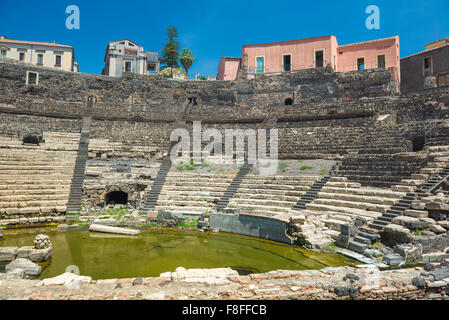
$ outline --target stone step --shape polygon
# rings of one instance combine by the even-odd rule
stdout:
[[[254,211],[259,210],[259,212],[268,212],[283,213],[287,213],[290,211],[291,207],[282,207],[276,206],[262,205],[258,205],[254,204],[248,205],[243,203],[239,203],[235,202],[235,199],[232,199],[229,203],[228,208],[229,206],[233,206],[236,208],[243,208],[250,212]]]
[[[160,205],[156,205],[154,210],[156,211],[163,210],[173,211],[184,212],[196,212],[201,213],[210,211],[212,209],[209,207],[202,207],[198,206],[192,207],[184,206]]]
[[[341,200],[357,202],[365,202],[369,203],[376,204],[391,206],[395,204],[396,200],[390,198],[386,198],[369,196],[363,196],[355,195],[347,193],[346,194],[338,193],[333,193],[319,192],[318,195],[319,198],[323,198]]]
[[[63,213],[67,211],[67,207],[65,206],[50,206],[48,207],[37,207],[15,208],[0,208],[0,213],[2,213],[8,215],[14,215],[31,214],[35,214],[37,215],[42,214],[59,213]]]
[[[244,188],[240,187],[238,190],[238,194],[251,194],[258,195],[256,194],[265,195],[272,195],[295,197],[300,197],[306,193],[306,190],[286,190],[268,189]]]
[[[236,198],[260,200],[279,201],[296,202],[302,197],[298,196],[287,196],[268,194],[263,194],[247,193],[243,193],[239,191],[239,192],[234,195],[234,198]]]
[[[290,208],[295,204],[297,200],[289,201],[282,201],[270,200],[260,199],[244,198],[234,197],[232,202],[241,205],[248,205],[246,206],[258,205],[274,207],[285,207]]]
[[[398,200],[405,196],[405,192],[397,192],[389,190],[372,188],[363,188],[365,187],[357,188],[339,188],[329,187],[328,184],[322,188],[322,192],[333,193],[351,194],[361,196],[370,196],[382,198],[389,198]]]
[[[4,185],[8,185],[10,188],[14,188],[14,189],[19,185],[36,185],[47,186],[47,185],[52,183],[56,183],[59,185],[66,185],[71,183],[71,179],[60,180],[56,179],[45,179],[47,180],[41,179],[36,180],[32,179],[34,180],[0,180],[0,186]]]
[[[65,191],[67,192],[56,194],[42,194],[42,193],[31,195],[30,194],[26,195],[13,195],[5,196],[1,195],[0,198],[0,203],[11,202],[20,202],[48,200],[66,200],[68,197],[69,190]]]
[[[326,213],[330,212],[348,214],[356,216],[369,217],[380,217],[382,214],[378,212],[372,211],[363,210],[355,208],[352,208],[337,206],[320,204],[310,203],[306,205],[306,209],[309,210],[313,211],[326,212]]]
[[[361,209],[362,210],[375,211],[379,212],[384,213],[391,207],[387,205],[374,204],[365,202],[358,202],[341,200],[324,198],[318,198],[313,201],[314,204],[320,204],[336,206],[351,208]]]
[[[158,198],[157,205],[166,206],[186,206],[193,207],[199,205],[197,206],[204,207],[214,207],[215,205],[214,203],[210,202],[203,201],[185,200],[177,200],[179,199],[174,200],[170,200],[159,199]]]

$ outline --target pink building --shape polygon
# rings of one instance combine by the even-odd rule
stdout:
[[[237,77],[238,72],[240,67],[240,63],[241,59],[240,58],[228,57],[222,57],[220,61],[218,70],[217,75],[217,80],[235,80]]]
[[[339,46],[335,36],[330,35],[318,37],[262,44],[244,45],[242,51],[242,56],[246,61],[246,66],[249,78],[253,78],[259,74],[274,74],[312,68],[331,67],[338,72],[343,72],[373,68],[382,68],[391,70],[395,81],[399,82],[400,76],[399,41],[399,36],[371,41]],[[217,80],[235,80],[239,69],[244,66],[241,59],[223,57],[220,61]]]

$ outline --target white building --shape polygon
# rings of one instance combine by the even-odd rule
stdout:
[[[123,76],[123,72],[129,72],[144,75],[159,75],[160,59],[157,52],[148,52],[144,51],[144,48],[127,39],[123,40],[113,41],[108,44],[104,58],[105,64],[102,73],[104,75],[119,77]]]
[[[15,40],[9,39],[4,36],[0,36],[0,57],[11,59],[35,65],[58,69],[66,71],[78,72],[78,64],[75,60],[75,56],[73,47],[54,43],[36,42]]]

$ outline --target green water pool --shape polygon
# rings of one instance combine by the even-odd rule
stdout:
[[[124,278],[140,276],[144,277],[157,276],[162,272],[173,271],[178,267],[191,268],[207,268],[230,267],[242,274],[265,272],[281,269],[287,270],[320,269],[327,266],[335,266],[354,265],[355,261],[334,253],[321,253],[293,246],[253,237],[224,233],[203,233],[162,229],[144,229],[139,237],[132,237],[89,232],[86,230],[61,232],[54,229],[27,229],[5,230],[5,238],[0,241],[0,246],[31,246],[37,233],[47,234],[50,238],[53,245],[53,256],[48,262],[42,263],[43,271],[40,278],[46,278],[55,276],[65,272],[69,266],[76,266],[79,270],[81,275],[87,275],[95,279]]]

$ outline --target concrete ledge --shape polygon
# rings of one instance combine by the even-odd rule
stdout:
[[[219,214],[212,213],[210,216],[210,229],[219,229],[220,231],[245,235],[258,237],[288,244],[292,244],[292,240],[286,235],[287,228],[289,221],[270,217],[257,216],[240,214],[241,215]]]

